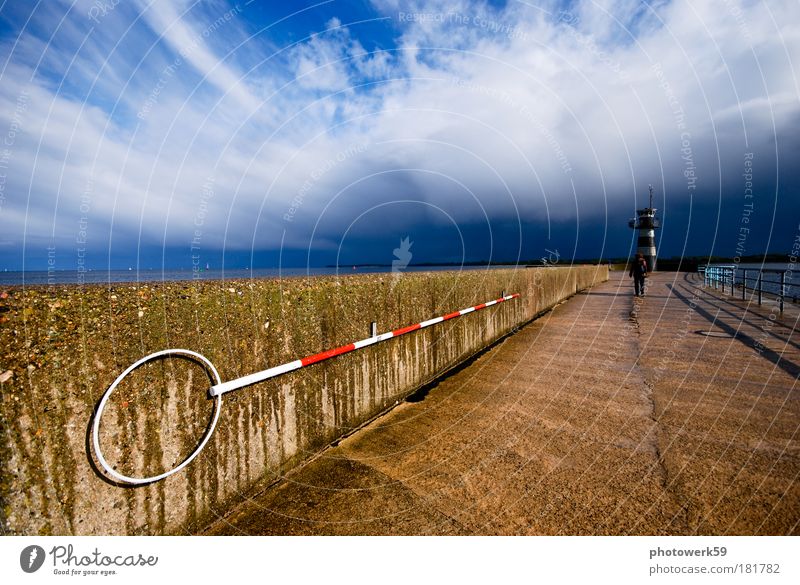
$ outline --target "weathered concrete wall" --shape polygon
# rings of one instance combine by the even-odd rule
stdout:
[[[2,401],[0,408],[2,472],[0,521],[6,534],[144,534],[185,533],[211,520],[252,491],[268,483],[496,339],[575,292],[609,277],[605,265],[531,269],[425,273],[296,279],[277,281],[197,282],[130,285],[9,289],[0,302]],[[122,370],[147,353],[170,347],[193,349],[208,357],[226,380],[367,336],[369,321],[376,321],[381,332],[497,297],[502,290],[521,293],[521,298],[226,395],[217,429],[203,452],[185,469],[164,481],[136,488],[115,486],[98,473],[90,446],[90,417],[102,393]],[[209,378],[199,365],[175,357],[138,369],[114,394],[103,417],[101,444],[107,459],[123,474],[152,476],[174,465],[193,449],[209,420],[213,404],[205,397]]]

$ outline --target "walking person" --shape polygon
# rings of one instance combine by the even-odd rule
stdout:
[[[648,270],[647,262],[641,253],[637,253],[636,257],[632,264],[629,272],[629,276],[633,277],[634,281],[635,296],[645,296],[645,280]]]

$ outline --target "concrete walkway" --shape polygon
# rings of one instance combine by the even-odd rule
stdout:
[[[771,303],[759,308],[701,289],[691,275],[667,273],[651,276],[647,298],[634,300],[630,280],[612,272],[612,280],[566,302],[439,383],[420,402],[406,402],[229,513],[206,530],[210,534],[800,534],[800,403],[797,392],[800,358],[797,306],[788,305],[782,317]]]

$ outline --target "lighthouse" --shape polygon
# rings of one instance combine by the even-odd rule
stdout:
[[[629,220],[629,227],[638,231],[637,252],[643,255],[647,263],[649,272],[655,270],[656,264],[655,229],[660,228],[660,222],[655,216],[656,209],[653,206],[653,188],[651,184],[649,187],[649,207],[637,210],[637,218]]]

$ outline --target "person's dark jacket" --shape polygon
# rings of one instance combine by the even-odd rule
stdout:
[[[629,276],[632,277],[635,275],[644,277],[648,271],[646,260],[642,258],[643,259],[638,259],[633,263],[629,272]]]

